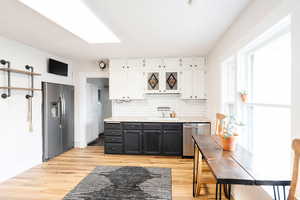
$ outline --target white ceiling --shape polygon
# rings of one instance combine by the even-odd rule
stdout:
[[[24,5],[16,0],[1,0],[0,29],[0,35],[13,39],[43,50],[63,56],[83,60],[94,60],[98,58],[109,57],[133,57],[178,56],[206,55],[214,46],[217,41],[233,22],[238,15],[248,4],[252,0],[193,0],[191,5],[187,4],[188,0],[84,0],[87,4],[96,14],[117,36],[121,40],[121,44],[89,44]]]

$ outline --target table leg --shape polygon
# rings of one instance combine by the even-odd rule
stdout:
[[[222,184],[219,184],[219,200],[222,200]]]
[[[218,190],[219,184],[217,182],[216,187],[215,199],[218,200]]]
[[[196,188],[196,196],[198,196],[199,195],[201,190],[201,186],[200,181],[202,173],[202,160],[203,158],[201,153],[197,146],[196,145],[197,153],[197,174],[196,181],[197,179]]]
[[[229,184],[229,200],[231,200],[231,184]]]
[[[280,200],[280,195],[279,186],[278,185],[276,186],[277,188],[278,199]]]
[[[285,186],[283,186],[283,188],[284,200],[286,200],[286,195]]]
[[[196,153],[195,143],[194,145],[194,152],[193,167],[193,197],[195,197],[195,180],[196,182],[195,177],[196,179],[195,174],[195,170],[196,164],[195,162],[196,156],[195,157]]]
[[[277,200],[276,192],[275,185],[273,185],[274,198],[276,200]]]

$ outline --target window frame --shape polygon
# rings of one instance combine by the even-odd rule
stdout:
[[[287,17],[257,39],[252,42],[246,47],[239,51],[238,56],[238,75],[239,91],[244,90],[248,91],[248,95],[249,94],[253,94],[253,62],[254,58],[253,57],[255,52],[260,49],[274,41],[280,37],[291,32],[290,17]],[[292,107],[291,102],[289,105],[285,104],[281,104],[255,103],[252,100],[252,96],[250,95],[249,102],[244,103],[240,103],[238,111],[239,115],[242,119],[242,121],[248,121],[247,127],[243,130],[243,134],[246,139],[243,140],[246,141],[243,146],[250,152],[254,152],[254,144],[255,136],[251,134],[253,134],[254,121],[253,118],[254,107],[261,107],[284,108],[288,108],[291,110]]]

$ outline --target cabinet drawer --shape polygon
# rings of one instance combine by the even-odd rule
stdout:
[[[105,123],[104,125],[105,131],[106,129],[109,130],[107,129],[116,130],[121,130],[121,123]]]
[[[123,123],[123,129],[128,130],[138,130],[142,129],[142,124],[140,123]]]
[[[122,143],[123,140],[122,137],[107,136],[106,135],[104,141],[105,139],[105,143]]]
[[[123,153],[123,145],[121,144],[114,144],[108,143],[106,144],[105,145],[105,153],[112,154],[119,154]]]
[[[109,130],[105,130],[104,135],[107,136],[121,136],[122,135],[122,131],[120,130],[111,130],[107,129]]]
[[[144,130],[161,130],[162,126],[160,123],[144,123],[143,126]]]
[[[163,125],[163,129],[166,130],[175,130],[182,131],[182,124],[178,123],[167,123]]]

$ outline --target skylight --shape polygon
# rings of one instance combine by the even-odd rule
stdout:
[[[82,0],[18,0],[21,2],[62,27],[76,35],[82,39],[89,43],[116,43],[121,42],[115,35],[87,6]]]

